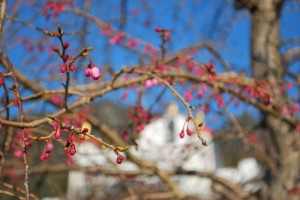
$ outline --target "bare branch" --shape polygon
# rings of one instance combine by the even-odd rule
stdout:
[[[3,30],[3,26],[6,13],[6,11],[7,1],[5,0],[1,0],[0,3],[0,38],[2,38]]]
[[[285,53],[283,56],[283,60],[286,66],[289,66],[294,63],[298,61],[300,61],[300,47],[296,47],[296,48],[291,49],[286,52]]]

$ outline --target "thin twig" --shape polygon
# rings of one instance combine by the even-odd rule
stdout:
[[[13,66],[7,56],[4,53],[3,58],[5,60],[8,65],[9,70],[12,74],[12,76],[14,83],[13,89],[14,91],[14,97],[18,107],[19,112],[20,122],[22,125],[24,122],[24,118],[25,116],[23,110],[21,98],[21,94],[20,94],[18,82],[16,77],[14,74]],[[25,142],[25,137],[24,128],[21,129],[21,133],[22,143],[21,141],[22,146],[23,154],[22,156],[24,164],[24,185],[26,193],[26,200],[29,200],[30,198],[29,185],[29,167],[27,161],[27,150]]]

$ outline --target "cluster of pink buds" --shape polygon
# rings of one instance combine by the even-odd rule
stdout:
[[[49,159],[51,156],[51,150],[52,150],[54,146],[52,142],[47,142],[46,146],[43,152],[40,156],[40,161],[43,162],[45,160]]]
[[[125,157],[120,154],[118,154],[116,162],[119,164],[121,164],[124,159],[124,158]]]
[[[30,148],[31,146],[31,139],[28,137],[24,137],[25,147],[26,150]]]
[[[85,76],[90,77],[94,80],[98,80],[100,78],[101,74],[99,68],[97,68],[91,61],[85,71]]]
[[[145,81],[145,86],[146,88],[150,88],[154,86],[158,85],[158,83],[157,79],[151,79],[153,80],[149,79]]]
[[[73,144],[73,139],[72,135],[69,135],[67,139],[67,142],[65,146],[65,152],[70,155],[72,156],[75,155],[76,151],[76,147],[74,143]],[[70,149],[67,148],[70,147]]]
[[[188,136],[192,136],[193,134],[193,133],[188,127],[188,123],[191,119],[191,117],[187,117],[185,122],[183,126],[183,128],[180,133],[179,136],[180,138],[184,138],[185,134],[185,132]],[[186,130],[185,128],[186,125]]]
[[[74,72],[75,70],[75,66],[73,64],[74,61],[72,61],[68,64],[67,62],[69,58],[69,55],[67,54],[64,55],[63,52],[65,52],[65,50],[69,47],[69,43],[68,42],[64,42],[62,45],[63,49],[62,53],[59,48],[60,47],[56,47],[56,46],[51,49],[55,52],[63,59],[64,63],[60,68],[60,73],[61,73],[70,72],[68,71]],[[71,58],[70,60],[72,60]],[[56,35],[57,37],[57,34]]]
[[[75,155],[76,151],[76,147],[75,144],[71,144],[69,152],[71,156],[72,154],[72,156]]]
[[[128,118],[133,120],[135,123],[136,124],[135,129],[138,133],[139,132],[143,131],[146,124],[150,123],[151,119],[152,119],[152,115],[141,106],[136,106],[134,110],[132,112],[128,113]]]
[[[84,128],[82,131],[82,135],[81,133],[79,137],[80,140],[84,140],[85,138],[85,134],[89,131],[88,128]]]
[[[76,154],[76,147],[74,143],[72,143],[73,141],[72,136],[69,136],[67,140],[67,143],[65,147],[65,151],[67,158],[67,160],[66,160],[69,165],[73,164],[74,160],[72,157],[73,156]]]
[[[15,148],[13,155],[18,158],[22,157],[22,156],[25,151],[25,154],[27,150],[30,149],[31,145],[31,140],[29,136],[30,134],[30,130],[26,128],[23,130],[24,136],[25,137],[23,137],[21,132],[18,132],[16,136],[17,136],[19,143],[22,143],[23,142],[25,146],[25,150],[17,149],[17,147],[13,147]]]
[[[57,122],[55,121],[52,128],[55,133],[55,139],[60,139],[61,138],[61,134],[59,126]]]
[[[60,69],[61,74],[62,73],[65,73],[67,70],[67,66],[68,65],[64,64],[63,65]],[[69,68],[70,71],[73,72],[75,71],[75,66],[73,65],[72,64]]]
[[[22,131],[24,132],[24,136],[23,140],[25,144],[25,149],[28,150],[31,146],[31,139],[29,138],[30,132],[30,130],[26,128]]]

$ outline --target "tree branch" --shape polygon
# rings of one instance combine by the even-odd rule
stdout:
[[[285,53],[283,56],[283,60],[285,64],[287,67],[294,63],[298,61],[300,61],[300,47],[296,47],[296,48],[291,49],[286,52]]]

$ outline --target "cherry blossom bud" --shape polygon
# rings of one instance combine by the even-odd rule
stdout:
[[[60,69],[61,74],[62,73],[65,73],[66,71],[66,66],[64,64]]]
[[[14,153],[14,157],[19,158],[21,158],[23,153],[21,150],[15,150]]]
[[[64,48],[67,49],[69,45],[69,43],[68,42],[64,42],[63,45]]]
[[[191,136],[193,133],[194,132],[190,131],[187,127],[186,133],[187,131],[187,135]]]
[[[75,148],[71,148],[69,152],[71,156],[72,154],[72,156],[75,155],[76,151],[76,149]]]
[[[79,139],[82,140],[86,139],[85,138],[85,135],[84,134],[80,134],[80,135]]]
[[[62,138],[61,137],[61,136],[60,132],[56,132],[55,134],[55,138],[58,139]]]
[[[46,158],[45,157],[45,153],[42,153],[39,159],[42,163]]]
[[[85,71],[85,76],[88,77],[91,75],[91,69],[90,68],[86,68]]]
[[[99,68],[95,67],[93,67],[90,71],[91,76],[93,80],[98,80],[100,78],[101,74]]]
[[[179,135],[181,137],[179,138],[184,138],[185,134],[184,135],[184,130],[182,130]]]
[[[146,80],[145,85],[146,88],[151,88],[152,86],[152,80],[148,80],[150,79]]]
[[[46,150],[49,151],[51,151],[52,150],[54,146],[53,144],[54,143],[48,142],[46,146]]]
[[[73,72],[75,71],[75,66],[73,65],[70,66],[70,71]]]
[[[59,48],[58,47],[54,47],[51,49],[55,52],[59,52]]]
[[[51,155],[50,152],[46,152],[44,157],[46,158],[44,159],[49,159]]]

